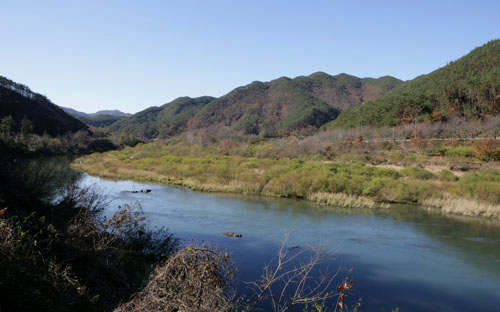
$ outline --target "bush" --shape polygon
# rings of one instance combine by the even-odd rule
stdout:
[[[500,202],[500,171],[492,170],[477,174],[468,174],[463,176],[458,183],[458,186],[455,191],[461,195],[465,195],[471,198],[479,199],[496,203]]]
[[[446,169],[444,169],[440,171],[439,172],[437,175],[438,178],[443,181],[458,181],[459,179],[457,176],[450,171]]]
[[[404,176],[422,180],[427,180],[435,178],[435,175],[427,170],[415,167],[409,167],[400,171],[400,173]]]
[[[474,155],[479,159],[487,161],[500,161],[500,141],[494,140],[485,140],[477,142],[474,146]]]
[[[438,153],[444,156],[460,157],[469,158],[473,156],[474,154],[474,147],[470,146],[445,146],[438,149]]]
[[[105,199],[90,188],[80,188],[68,183],[62,193],[53,189],[61,190],[61,182],[54,182],[54,170],[37,170],[34,165],[18,168],[2,166],[0,172],[0,203],[10,208],[0,218],[0,296],[3,309],[15,311],[97,311],[110,310],[121,301],[127,300],[131,294],[139,290],[153,263],[165,259],[177,249],[177,239],[164,230],[150,230],[140,206],[123,206],[109,219],[103,215]],[[53,172],[49,176],[43,172]]]

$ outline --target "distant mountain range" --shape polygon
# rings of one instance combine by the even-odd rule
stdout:
[[[131,114],[122,112],[118,110],[101,110],[94,113],[87,113],[83,112],[67,107],[60,106],[64,111],[76,117],[90,117],[102,115],[106,115],[118,117],[125,117],[133,115]]]
[[[245,134],[253,134],[272,137],[285,135],[306,130],[313,131],[337,117],[340,112],[352,106],[357,106],[367,101],[376,99],[402,84],[401,80],[388,76],[377,78],[360,78],[345,74],[333,76],[321,72],[307,76],[302,76],[292,79],[284,77],[268,82],[256,82],[237,88],[220,98],[204,97],[196,98],[182,97],[160,107],[152,107],[112,124],[109,129],[118,132],[123,132],[145,138],[164,137],[176,135],[182,132],[204,130],[214,133],[224,130]]]
[[[14,119],[18,129],[22,119],[26,116],[33,124],[33,133],[41,134],[46,133],[53,136],[60,135],[70,132],[73,133],[81,130],[85,130],[89,127],[77,119],[67,114],[43,95],[33,92],[26,86],[0,76],[0,118],[11,115]]]
[[[86,113],[70,108],[61,106],[62,109],[67,113],[77,118],[88,125],[96,127],[107,127],[114,123],[127,117],[133,115],[131,114],[125,113],[118,110],[101,110],[94,113],[89,113],[91,114]]]
[[[62,134],[69,131],[73,132],[87,128],[81,121],[97,127],[106,127],[115,132],[134,135],[147,139],[174,136],[187,131],[197,132],[202,131],[214,135],[223,133],[236,134],[252,134],[267,137],[274,137],[302,133],[312,133],[321,128],[326,129],[362,126],[387,126],[417,121],[421,122],[444,121],[452,117],[479,118],[500,114],[500,40],[493,40],[462,57],[431,73],[405,82],[390,76],[376,78],[360,78],[346,74],[332,76],[322,72],[291,78],[283,77],[267,82],[256,81],[238,88],[219,98],[206,96],[196,98],[182,97],[159,107],[152,107],[132,115],[115,110],[107,110],[88,114],[64,107],[60,109],[43,96],[33,92],[25,86],[0,77],[0,117],[11,115],[19,122],[25,115],[34,122],[36,133]],[[78,118],[78,120],[68,115],[64,111]]]

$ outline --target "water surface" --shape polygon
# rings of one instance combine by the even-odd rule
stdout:
[[[397,307],[402,311],[497,311],[500,300],[500,225],[494,221],[482,219],[445,216],[413,207],[406,206],[385,210],[371,210],[324,207],[303,201],[266,198],[251,198],[195,192],[188,189],[127,181],[109,181],[83,174],[81,183],[85,185],[95,185],[102,189],[112,200],[107,213],[112,213],[120,205],[139,202],[151,221],[151,226],[164,226],[187,244],[193,239],[211,241],[231,251],[238,267],[239,289],[244,292],[247,286],[241,282],[256,280],[262,272],[263,266],[275,256],[284,234],[291,232],[288,246],[324,245],[335,252],[335,257],[330,266],[342,266],[341,277],[352,269],[348,275],[358,283],[351,303],[362,297],[362,310],[377,311],[390,311]],[[244,234],[242,239],[236,239],[222,236],[226,230]],[[129,192],[145,188],[153,190],[149,194]]]

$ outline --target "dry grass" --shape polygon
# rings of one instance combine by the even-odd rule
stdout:
[[[324,204],[332,206],[340,207],[344,207],[371,208],[369,209],[378,208],[390,208],[390,204],[386,203],[380,203],[368,198],[364,197],[349,195],[341,193],[312,193],[308,198],[309,200],[320,204]]]
[[[0,217],[0,246],[2,246],[1,250],[0,251],[13,249],[14,245],[13,244],[13,236],[14,234],[12,228],[5,219],[4,219]]]
[[[450,197],[446,198],[431,198],[423,200],[421,204],[431,207],[441,209],[445,213],[457,214],[467,216],[472,216],[474,217],[479,216],[483,217],[490,218],[500,219],[500,205],[492,204],[479,201],[462,198],[453,198]]]
[[[173,154],[171,149],[183,145],[148,144],[117,152],[95,154],[81,158],[73,167],[106,178],[162,183],[187,187],[197,191],[293,198],[299,198],[330,206],[357,208],[389,208],[391,203],[425,204],[431,202],[430,206],[441,207],[443,212],[496,218],[496,206],[500,203],[495,191],[500,188],[500,181],[497,177],[496,163],[481,163],[477,160],[461,160],[458,164],[443,156],[427,156],[414,153],[390,152],[379,155],[385,157],[373,162],[353,154],[339,155],[347,157],[350,161],[343,162],[308,159],[290,159],[258,158],[238,155],[224,156],[212,155],[200,156],[187,150],[185,154]],[[452,194],[456,198],[464,199],[446,199]],[[211,152],[209,147],[205,147],[207,153]],[[487,169],[494,173],[483,173]]]
[[[205,312],[230,311],[234,295],[232,291],[233,265],[230,255],[219,249],[208,246],[191,246],[182,249],[172,256],[164,263],[157,266],[150,276],[149,281],[145,288],[135,295],[130,302],[123,304],[117,308],[115,312],[136,311],[196,311]]]
[[[253,194],[258,193],[259,189],[259,185],[254,183],[249,183],[240,181],[232,180],[225,184],[222,183],[212,182],[203,183],[194,179],[187,179],[183,181],[182,185],[190,188],[197,191],[210,192],[230,193],[245,194]]]

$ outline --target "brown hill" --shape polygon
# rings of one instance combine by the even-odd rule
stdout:
[[[221,129],[225,129],[244,134],[253,134],[265,136],[280,136],[294,133],[314,130],[335,119],[340,112],[350,107],[360,105],[365,101],[374,100],[400,85],[403,81],[387,76],[376,79],[370,78],[360,78],[345,74],[333,76],[319,72],[308,76],[302,76],[292,79],[284,77],[268,82],[254,82],[248,85],[237,88],[222,97],[208,101],[206,96],[201,102],[199,99],[181,98],[161,107],[148,109],[116,123],[111,128],[116,131],[135,134],[144,138],[172,136],[185,131],[193,131],[204,130],[214,133]],[[188,114],[177,108],[182,103],[181,107],[189,107]],[[175,128],[169,125],[175,123]]]

